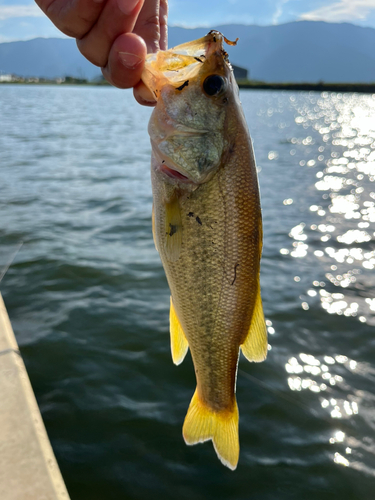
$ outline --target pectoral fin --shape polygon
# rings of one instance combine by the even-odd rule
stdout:
[[[178,365],[182,362],[185,357],[188,350],[188,343],[175,311],[171,296],[170,303],[170,332],[171,348],[173,363]]]
[[[249,361],[260,362],[266,358],[268,349],[267,334],[260,291],[260,287],[259,287],[254,308],[253,314],[249,331],[241,347],[243,354]]]
[[[177,199],[173,201],[165,204],[165,247],[166,255],[169,261],[174,262],[178,260],[180,254],[182,242],[182,223],[180,209],[179,204]]]

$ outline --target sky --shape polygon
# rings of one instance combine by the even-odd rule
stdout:
[[[209,0],[169,0],[169,24],[187,27],[195,27],[200,26],[211,27],[229,23],[268,25],[282,24],[288,22],[301,20],[322,21],[338,23],[348,22],[362,26],[375,28],[375,0]],[[37,37],[50,37],[63,36],[44,15],[32,0],[0,0],[0,42],[31,39]]]

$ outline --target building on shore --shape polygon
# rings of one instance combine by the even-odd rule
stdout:
[[[236,80],[248,80],[248,70],[245,68],[232,64],[233,71],[235,76]]]
[[[12,82],[14,77],[13,75],[9,74],[0,74],[0,82]]]

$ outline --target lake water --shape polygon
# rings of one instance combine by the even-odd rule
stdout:
[[[0,286],[57,459],[72,500],[168,499],[345,500],[372,500],[375,496],[375,110],[375,95],[324,93],[241,91],[241,97],[253,140],[258,164],[264,222],[264,248],[261,277],[263,302],[269,333],[270,354],[263,364],[240,361],[237,394],[240,413],[240,463],[235,473],[221,466],[210,443],[187,448],[182,438],[181,427],[196,384],[190,354],[179,368],[173,365],[170,357],[168,325],[169,294],[161,263],[152,241],[151,226],[150,148],[146,125],[151,111],[136,104],[130,92],[111,88],[19,86],[0,86],[0,273],[18,247],[24,242]]]

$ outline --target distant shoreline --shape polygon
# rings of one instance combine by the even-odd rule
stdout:
[[[316,91],[351,92],[368,93],[375,94],[375,83],[368,84],[364,83],[327,83],[323,82],[313,83],[272,83],[252,81],[239,81],[238,84],[240,88],[251,89],[278,90]]]
[[[337,92],[351,92],[375,94],[375,83],[327,83],[323,82],[313,83],[306,82],[300,83],[277,83],[254,81],[239,81],[237,82],[240,89],[269,90],[304,91],[313,91],[322,92],[326,91]],[[35,85],[63,85],[106,86],[111,86],[105,80],[96,82],[92,82],[82,79],[76,79],[68,76],[65,81],[46,80],[42,79],[29,81],[0,81],[0,84]]]

